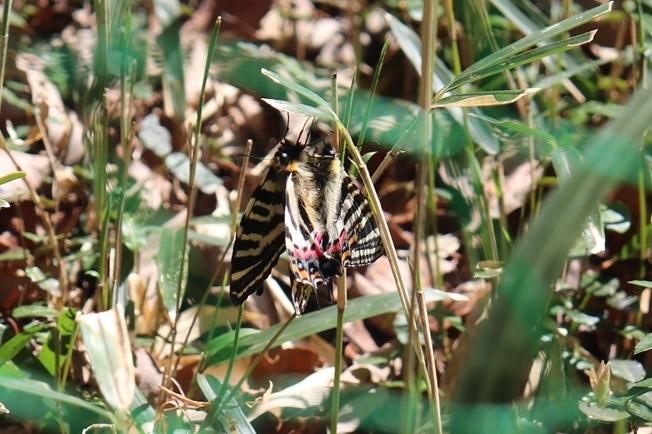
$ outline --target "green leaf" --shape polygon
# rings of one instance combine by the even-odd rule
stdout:
[[[299,103],[267,98],[262,98],[262,100],[278,110],[305,116],[317,119],[332,120],[332,115],[327,111],[319,107],[314,107]]]
[[[43,317],[50,318],[55,317],[60,313],[54,309],[44,305],[36,304],[32,304],[30,305],[25,305],[16,307],[12,312],[12,316],[15,318],[20,318]]]
[[[332,111],[329,103],[320,96],[311,90],[301,85],[290,78],[284,78],[274,72],[273,72],[264,68],[261,69],[261,73],[269,78],[276,83],[288,89],[296,92],[310,101],[316,104],[316,106],[325,111],[331,113],[333,119],[338,118]]]
[[[600,129],[587,141],[583,159],[568,181],[546,197],[537,216],[530,224],[528,230],[513,249],[504,271],[488,318],[478,330],[467,358],[467,368],[460,378],[455,395],[460,402],[505,402],[515,398],[511,391],[519,387],[511,365],[505,363],[502,357],[487,357],[487,354],[509,354],[513,360],[530,360],[537,349],[546,312],[544,308],[552,296],[552,289],[562,272],[568,251],[579,234],[587,218],[614,187],[623,182],[636,182],[636,175],[642,162],[641,142],[652,121],[652,89],[640,89],[628,102],[621,116],[605,128]],[[451,425],[481,423],[476,418],[469,418],[470,412],[453,410]]]
[[[0,401],[4,400],[7,395],[11,393],[17,393],[25,395],[30,395],[36,398],[44,398],[63,403],[80,408],[88,410],[110,421],[114,420],[113,416],[110,412],[89,403],[85,399],[81,399],[74,396],[52,390],[48,384],[27,378],[11,378],[3,377],[0,380]],[[30,398],[26,396],[24,402],[28,403]]]
[[[477,65],[483,62],[484,58],[464,71],[443,89],[439,92],[443,93],[447,92],[471,82],[512,69],[522,65],[532,63],[546,57],[587,43],[593,40],[596,31],[591,31],[567,39],[559,42],[553,43],[532,49],[519,54],[511,53],[503,57],[492,60],[491,62],[479,67]],[[491,57],[502,50],[500,50],[487,57]],[[513,45],[520,41],[516,41]]]
[[[462,107],[466,108],[471,107],[492,106],[510,104],[522,98],[522,97],[536,93],[540,89],[530,88],[531,89],[515,90],[490,91],[470,92],[462,94],[457,94],[442,98],[434,102],[431,108]]]
[[[227,405],[223,405],[220,412],[217,416],[218,421],[222,426],[213,427],[219,430],[223,430],[228,427],[228,432],[236,432],[246,434],[255,434],[256,432],[249,422],[241,408],[233,396],[231,396]],[[222,384],[214,376],[199,374],[197,377],[197,384],[208,401],[214,401],[219,393]]]
[[[636,344],[634,354],[638,354],[649,350],[652,349],[652,333],[648,333],[650,334],[647,334]]]
[[[457,77],[455,81],[463,81],[470,76],[477,75],[495,65],[506,61],[533,46],[545,41],[564,34],[570,30],[588,22],[601,15],[605,14],[611,10],[613,2],[610,2],[573,16],[538,31],[532,33],[505,47],[496,51],[470,66]],[[449,86],[454,87],[452,82]]]
[[[48,372],[54,377],[56,373],[57,362],[61,366],[67,362],[68,358],[70,345],[75,345],[72,341],[72,336],[75,332],[76,326],[76,309],[67,308],[56,315],[56,334],[53,329],[47,336],[38,353],[37,358]],[[59,340],[60,344],[58,346],[56,340]]]
[[[643,380],[632,384],[631,384],[626,393],[625,397],[630,399],[632,398],[652,391],[652,378],[647,378]]]
[[[23,349],[35,334],[50,327],[48,324],[39,324],[27,327],[21,332],[11,338],[0,347],[0,366],[10,360]]]
[[[614,422],[625,419],[629,418],[629,414],[621,410],[605,407],[598,407],[595,403],[591,403],[581,402],[579,405],[580,410],[587,416],[592,419],[599,420],[607,422]]]
[[[0,176],[0,185],[10,182],[14,180],[24,178],[26,175],[26,173],[22,171],[16,171],[3,176]]]
[[[181,267],[181,254],[183,247],[183,229],[177,229],[163,228],[160,235],[160,245],[159,252],[155,259],[158,270],[159,284],[159,288],[164,306],[169,317],[174,320],[176,313],[177,307],[180,301],[177,297]],[[186,285],[188,265],[188,259],[186,254],[184,268],[184,274],[182,278],[180,299],[183,299],[183,291]]]
[[[293,321],[274,343],[273,347],[319,333],[336,327],[336,312],[337,306],[333,305],[301,316]],[[385,294],[361,297],[350,300],[344,314],[344,322],[350,322],[384,314],[396,312],[401,309],[400,301],[397,293],[393,292]],[[254,333],[249,331],[242,333],[239,340],[237,358],[244,357],[261,351],[282,325],[277,324],[267,329]],[[211,365],[219,364],[228,360],[230,356],[229,351],[223,351],[227,343],[232,343],[235,331],[231,331],[212,340],[206,345],[205,352]],[[426,298],[429,302],[450,299],[450,294],[437,290],[426,290]]]

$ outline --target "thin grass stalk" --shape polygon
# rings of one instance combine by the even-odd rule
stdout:
[[[420,158],[417,166],[416,195],[417,200],[414,221],[413,279],[413,289],[416,293],[416,300],[419,307],[419,316],[424,339],[427,364],[426,376],[430,391],[429,397],[434,427],[436,434],[442,434],[440,403],[435,361],[425,300],[421,279],[420,262],[420,243],[425,239],[424,228],[425,222],[427,176],[429,169],[429,158]],[[424,0],[423,17],[421,32],[422,59],[419,92],[419,104],[425,116],[421,128],[421,150],[423,154],[429,155],[429,146],[432,136],[430,109],[433,92],[433,85],[432,80],[434,69],[434,58],[436,50],[435,42],[436,32],[436,10],[437,4],[435,0]]]
[[[387,35],[384,42],[376,68],[373,75],[370,93],[364,115],[362,128],[358,138],[358,147],[361,147],[364,143],[365,139],[374,98],[383,64],[391,39],[389,35]]]
[[[372,182],[375,184],[382,175],[387,169],[392,162],[403,152],[402,146],[404,142],[407,138],[416,124],[419,120],[419,116],[416,116],[404,131],[396,142],[385,156],[372,175]]]
[[[120,138],[122,154],[122,168],[120,182],[120,193],[117,217],[116,218],[116,232],[114,246],[114,264],[112,280],[112,288],[115,294],[118,288],[121,273],[122,253],[122,227],[127,190],[128,171],[131,161],[132,146],[135,129],[135,124],[132,120],[132,110],[133,104],[127,103],[127,93],[129,96],[129,102],[131,102],[135,80],[135,69],[133,61],[129,66],[129,72],[127,69],[126,55],[128,43],[128,38],[131,33],[130,9],[127,14],[127,28],[123,35],[120,84]],[[126,77],[129,76],[129,89],[127,89]]]
[[[9,24],[10,14],[12,6],[13,0],[5,0],[3,11],[2,26],[1,33],[2,31],[0,54],[0,109],[2,105],[4,87],[4,83],[7,53],[9,37]]]
[[[177,328],[182,301],[182,291],[185,283],[184,279],[186,260],[189,228],[196,199],[195,184],[196,169],[200,151],[200,139],[202,123],[202,113],[204,102],[206,83],[208,79],[209,72],[217,39],[221,25],[221,17],[218,17],[213,28],[210,39],[200,92],[195,126],[193,135],[194,141],[191,148],[191,158],[188,183],[188,206],[183,231],[180,267],[180,271],[177,284],[175,314],[174,322],[171,334],[171,343],[174,354],[174,344],[176,340]],[[163,386],[167,387],[171,372],[163,376]],[[175,363],[170,366],[179,366]]]
[[[342,274],[337,279],[337,312],[336,335],[336,347],[333,386],[331,405],[331,433],[337,434],[339,415],[341,386],[340,381],[342,365],[343,351],[343,332],[344,314],[347,302],[346,273],[346,269],[342,267]],[[340,132],[335,124],[333,142],[336,150],[340,151],[341,163],[344,164],[345,152],[345,147],[340,145]],[[338,115],[337,78],[336,73],[333,73],[331,86],[333,93],[333,112]]]
[[[637,76],[639,82],[644,88],[647,87],[647,57],[645,53],[647,49],[646,38],[645,18],[643,10],[642,0],[637,0],[638,30],[638,38],[640,45],[638,49],[640,56],[640,61],[639,72]]]
[[[415,342],[419,345],[419,338],[415,331],[414,308],[416,304],[416,291],[411,292],[409,315],[407,318],[408,328],[408,341],[404,351],[404,365],[402,375],[406,385],[407,393],[404,397],[402,405],[403,405],[401,425],[401,434],[412,434],[415,430],[415,412],[418,393],[415,368],[414,352],[412,351],[412,347]]]
[[[230,390],[223,399],[215,399],[211,404],[201,428],[204,429],[212,424],[220,409],[222,404],[228,402],[234,394],[248,378],[256,367],[262,358],[296,317],[296,312],[294,312],[283,325],[268,342],[261,352],[258,353],[245,372],[236,385],[232,388]]]
[[[233,345],[233,349],[228,363],[226,372],[219,391],[217,395],[217,400],[221,401],[223,397],[226,392],[231,379],[232,374],[234,365],[238,350],[239,342],[239,337],[242,323],[242,319],[244,311],[244,304],[241,304],[238,309],[238,313],[235,325],[235,329]]]
[[[229,243],[225,248],[221,255],[216,268],[209,281],[208,286],[204,292],[201,299],[197,310],[194,315],[190,326],[181,346],[181,352],[187,346],[190,334],[198,318],[199,313],[206,303],[212,287],[219,274],[222,270],[226,256],[234,243],[237,231],[238,215],[241,204],[246,171],[253,144],[252,140],[248,139],[246,144],[245,153],[240,169],[240,173],[238,181],[237,194],[234,206],[231,222],[231,237]],[[203,352],[198,366],[193,375],[191,383],[191,387],[195,386],[196,375],[205,369],[206,353]],[[211,318],[211,322],[209,328],[209,333],[206,342],[210,342],[213,338],[214,328],[217,322],[218,309],[216,309]],[[220,306],[223,295],[225,291],[227,274],[224,274],[220,296],[216,306]],[[177,371],[180,359],[177,359],[173,373]]]
[[[384,249],[389,261],[391,270],[396,284],[399,297],[404,315],[409,318],[409,308],[407,292],[399,266],[399,259],[386,221],[383,215],[382,207],[367,167],[363,160],[348,131],[340,125],[338,125],[352,160],[359,170],[360,178],[363,182],[374,218],[378,226],[383,244]],[[413,347],[419,362],[420,368],[426,373],[426,367],[422,348],[418,343],[413,343]],[[427,381],[428,393],[431,394],[430,382]]]
[[[344,314],[347,302],[346,274],[346,270],[343,268],[342,275],[337,278],[337,312],[335,362],[334,371],[333,388],[331,404],[331,433],[337,434],[338,430],[339,411],[340,407],[341,384],[340,380],[341,376],[343,353],[343,332]]]
[[[109,247],[108,236],[108,224],[110,213],[111,204],[108,202],[111,198],[107,195],[106,186],[107,182],[106,167],[108,160],[108,141],[109,121],[108,108],[109,104],[107,91],[103,95],[103,104],[97,109],[94,129],[96,138],[93,142],[93,170],[94,174],[93,183],[94,192],[96,217],[99,223],[99,243],[100,247],[99,270],[99,286],[101,298],[101,310],[108,309],[110,297],[110,288],[108,284],[108,251]],[[100,114],[104,115],[100,119]]]

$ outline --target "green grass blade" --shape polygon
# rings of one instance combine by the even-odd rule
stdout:
[[[652,120],[652,89],[638,92],[629,102],[621,117],[593,137],[582,162],[570,179],[548,198],[527,233],[515,249],[505,269],[489,318],[478,331],[456,394],[456,400],[461,404],[511,401],[514,397],[522,394],[523,377],[515,374],[514,365],[505,362],[504,355],[508,353],[511,360],[527,361],[532,360],[538,346],[541,330],[540,325],[547,312],[547,305],[554,283],[558,279],[568,252],[587,218],[597,205],[616,184],[624,182],[636,183],[637,165],[641,164],[640,143]],[[470,413],[461,410],[454,414],[452,424],[469,427],[480,422],[468,420]]]
[[[599,16],[609,12],[612,8],[613,2],[609,2],[549,26],[536,32],[530,34],[507,46],[496,51],[468,67],[458,78],[468,75],[475,75],[480,71],[498,63],[501,63],[533,46],[564,34],[570,30],[589,22]]]
[[[554,43],[549,44],[529,50],[519,54],[514,53],[498,59],[490,64],[483,67],[474,67],[473,65],[463,72],[454,80],[445,87],[441,92],[444,93],[474,81],[509,70],[513,69],[519,66],[535,62],[541,59],[570,49],[587,43],[592,41],[594,36],[597,31],[594,30]]]
[[[291,79],[285,79],[274,72],[263,68],[260,72],[276,83],[288,89],[296,92],[315,104],[316,106],[332,115],[334,120],[338,117],[333,113],[329,103],[323,98],[316,93]]]
[[[273,346],[278,346],[285,342],[297,340],[324,331],[336,328],[337,306],[334,305],[302,316],[293,321],[276,341]],[[398,311],[402,308],[397,293],[393,292],[379,295],[360,297],[349,301],[344,316],[344,322],[349,322]],[[268,329],[258,332],[247,329],[241,329],[241,334],[239,342],[239,351],[236,357],[244,357],[261,351],[270,339],[283,324],[278,324]],[[209,364],[213,365],[222,363],[228,360],[230,355],[228,351],[223,351],[227,343],[233,341],[234,330],[216,338],[207,344],[205,350],[208,355]],[[426,296],[429,301],[449,299],[456,295],[434,290],[426,290]]]
[[[222,405],[222,410],[216,418],[222,425],[214,428],[219,429],[223,429],[228,426],[230,432],[236,432],[244,434],[254,434],[256,432],[247,419],[241,408],[232,396],[227,404]],[[221,388],[221,384],[215,377],[199,374],[197,377],[197,384],[206,398],[211,402],[216,399]]]
[[[0,185],[10,182],[14,180],[24,178],[26,175],[26,173],[22,171],[16,171],[0,177]]]
[[[47,324],[40,324],[25,328],[22,332],[15,335],[1,346],[0,347],[0,366],[10,360],[21,351],[34,335],[35,334],[49,327]]]
[[[26,395],[26,401],[30,400],[27,396],[31,396],[35,398],[46,398],[56,402],[59,402],[90,411],[110,421],[113,421],[113,416],[110,412],[91,404],[84,400],[71,395],[55,391],[50,386],[43,382],[34,380],[27,378],[7,378],[5,377],[0,380],[0,401],[4,401],[7,395],[11,393],[17,393]]]
[[[262,100],[278,110],[323,120],[327,121],[332,120],[332,114],[319,107],[315,107],[299,103],[268,98],[262,98]]]
[[[494,91],[472,92],[461,94],[451,95],[447,97],[440,99],[433,103],[432,108],[447,107],[471,107],[492,106],[510,104],[527,95],[533,94],[539,90],[532,88],[530,89],[525,89]]]
[[[161,232],[159,253],[156,257],[156,264],[158,269],[159,281],[159,286],[163,303],[166,310],[170,318],[174,319],[177,311],[177,307],[183,298],[182,292],[177,299],[177,291],[182,260],[188,261],[187,256],[182,259],[180,253],[182,249],[184,238],[182,228],[176,229],[163,228]],[[187,271],[188,267],[184,266],[185,274],[182,278],[182,283],[181,288],[185,288],[185,282],[187,279]]]

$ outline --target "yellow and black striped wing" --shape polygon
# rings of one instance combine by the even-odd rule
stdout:
[[[277,262],[285,246],[284,212],[286,175],[270,168],[264,182],[258,186],[248,204],[241,221],[233,248],[230,278],[230,294],[234,303],[240,304],[244,302],[248,296],[255,292],[262,293],[262,285]]]
[[[372,214],[369,203],[362,193],[348,175],[343,177],[341,197],[341,204],[338,225],[344,228],[347,234],[348,249],[343,250],[342,263],[347,268],[359,267],[370,264],[384,253],[379,230]]]

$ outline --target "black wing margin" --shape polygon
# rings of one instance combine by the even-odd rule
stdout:
[[[242,304],[248,296],[255,292],[261,293],[264,280],[268,277],[272,269],[276,264],[285,246],[284,212],[286,175],[270,168],[263,183],[258,186],[249,201],[240,223],[233,248],[230,277],[230,296],[235,304]]]

